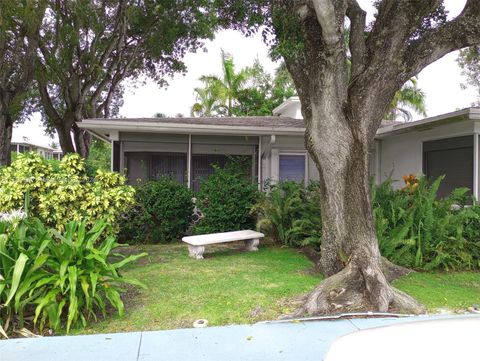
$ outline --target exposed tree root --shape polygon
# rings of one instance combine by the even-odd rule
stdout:
[[[390,285],[380,269],[373,266],[366,267],[362,269],[350,263],[343,270],[336,274],[323,280],[312,292],[306,296],[304,303],[290,316],[297,317],[309,315],[318,315],[365,311],[370,311],[385,312],[390,311],[417,314],[425,312],[425,308],[411,297]]]
[[[381,259],[381,268],[388,282],[391,282],[409,274],[416,271],[394,264],[384,257],[383,256]],[[315,250],[313,247],[306,246],[301,249],[303,253],[309,260],[316,265],[312,268],[316,272],[321,273],[321,269],[320,262],[321,253]]]
[[[391,262],[387,259],[383,257],[381,257],[381,268],[388,282],[391,282],[402,277],[414,272],[416,272],[412,270],[401,266],[399,266]]]

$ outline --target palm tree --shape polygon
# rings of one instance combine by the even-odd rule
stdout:
[[[403,118],[403,120],[407,122],[413,119],[412,113],[408,109],[412,110],[426,117],[425,93],[418,87],[416,78],[412,78],[398,91],[397,91],[393,99],[386,117],[389,120],[395,120],[399,117]]]
[[[235,103],[239,93],[244,87],[249,79],[249,75],[247,69],[243,69],[236,73],[233,58],[222,50],[221,54],[222,62],[222,75],[219,77],[215,75],[209,75],[203,76],[199,79],[206,85],[202,88],[195,88],[197,101],[192,108],[192,114],[203,114],[203,116],[210,116],[214,110],[220,115],[232,116]]]
[[[214,115],[222,103],[221,98],[221,90],[217,82],[212,83],[208,81],[202,77],[201,79],[206,85],[202,88],[198,87],[194,89],[196,100],[191,109],[191,116],[210,117]]]

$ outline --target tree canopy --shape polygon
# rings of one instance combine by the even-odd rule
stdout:
[[[252,65],[236,71],[233,57],[222,51],[222,75],[204,75],[200,79],[205,86],[194,89],[197,101],[192,107],[192,115],[203,116],[252,116],[271,115],[273,109],[290,97],[296,94],[293,82],[284,64],[280,65],[276,70],[274,76],[265,70],[257,58]]]
[[[186,70],[182,60],[184,54],[202,47],[201,39],[212,38],[216,22],[211,9],[211,2],[207,0],[196,1],[190,0],[173,1],[167,0],[122,0],[118,1],[92,0],[61,1],[49,0],[47,10],[39,36],[36,77],[45,123],[51,129],[57,131],[62,149],[66,153],[75,151],[87,157],[90,140],[89,134],[76,125],[84,118],[108,117],[117,114],[122,102],[124,79],[136,81],[151,77],[161,86],[166,84],[165,76]]]
[[[28,0],[30,1],[0,1],[0,165],[10,164],[10,147],[13,124],[22,119],[32,111],[27,102],[30,94],[34,72],[34,60],[37,43],[36,34],[45,10],[43,1]]]

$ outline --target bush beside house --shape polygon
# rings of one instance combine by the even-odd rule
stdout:
[[[39,155],[34,153],[18,154],[18,156],[11,166],[0,169],[0,212],[8,212],[23,208],[27,194],[30,201],[28,212],[32,216],[38,217],[46,225],[62,231],[70,220],[85,221],[89,227],[99,220],[106,220],[114,231],[118,230],[117,220],[120,214],[133,204],[135,191],[132,187],[125,184],[125,177],[117,173],[97,170],[94,178],[88,178],[84,161],[76,154],[67,155],[59,162],[46,160]]]
[[[394,191],[391,180],[372,187],[372,203],[379,244],[382,255],[399,265],[420,270],[465,270],[480,269],[480,205],[468,206],[471,201],[467,188],[456,189],[448,198],[438,199],[437,193],[442,177],[430,184],[425,178],[417,179],[409,175],[405,180],[405,188]],[[295,247],[312,246],[319,250],[321,243],[321,215],[318,198],[320,196],[317,184],[312,184],[307,188],[291,182],[285,182],[272,187],[269,193],[265,194],[253,209],[259,219],[256,227],[276,242]]]
[[[121,228],[119,236],[121,241],[131,243],[166,243],[174,241],[178,241],[181,236],[184,235],[191,223],[192,216],[193,212],[192,191],[186,187],[167,177],[163,177],[159,179],[136,187],[135,204],[128,209],[121,217]]]
[[[194,234],[200,234],[233,231],[247,229],[253,229],[255,226],[255,218],[251,213],[251,209],[258,200],[259,195],[258,186],[252,179],[245,170],[243,164],[239,162],[232,161],[223,168],[215,166],[215,172],[206,179],[201,184],[200,190],[196,197],[197,206],[202,212],[204,217],[200,221],[194,228]]]
[[[273,241],[277,243],[295,247],[308,246],[319,248],[322,228],[318,184],[313,182],[307,187],[292,181],[286,181],[270,186],[267,192],[262,194],[258,203],[252,209],[252,213],[258,218],[257,229],[267,234]]]

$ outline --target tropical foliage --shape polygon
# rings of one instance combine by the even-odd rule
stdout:
[[[90,320],[96,320],[99,314],[105,316],[109,307],[115,309],[121,316],[124,312],[124,306],[120,295],[126,283],[143,286],[139,281],[122,277],[118,272],[126,265],[145,255],[141,254],[127,257],[111,253],[118,246],[113,236],[102,237],[108,224],[104,221],[98,221],[89,230],[86,222],[70,222],[66,224],[63,232],[47,228],[37,218],[26,218],[0,222],[0,332],[5,338],[10,329],[19,330],[26,326],[36,328],[41,332],[46,328],[58,331],[65,326],[67,334],[72,327],[86,326]]]
[[[94,138],[91,143],[90,148],[89,156],[86,160],[86,167],[87,173],[90,177],[94,177],[97,170],[108,171],[110,170],[111,162],[111,145],[101,140]]]
[[[418,86],[417,78],[411,78],[400,90],[396,92],[392,101],[388,112],[386,118],[390,120],[395,120],[399,117],[405,121],[413,121],[413,116],[410,110],[412,110],[421,115],[426,116],[425,94]]]
[[[378,186],[374,186],[372,192],[374,216],[379,244],[382,254],[393,262],[407,267],[430,270],[440,268],[447,270],[468,269],[476,269],[480,268],[480,210],[479,206],[465,207],[471,201],[467,188],[455,189],[449,197],[438,200],[437,193],[442,177],[430,184],[424,177],[417,179],[411,176],[404,177],[405,187],[400,190],[394,190],[390,180]]]
[[[70,220],[85,221],[89,227],[94,224],[97,220],[104,219],[113,226],[113,231],[117,230],[117,222],[119,215],[125,211],[134,201],[134,188],[125,184],[125,178],[119,174],[101,170],[97,170],[93,179],[89,178],[86,172],[85,162],[76,154],[67,155],[59,162],[47,161],[37,153],[19,154],[11,166],[0,169],[0,212],[8,212],[22,208],[28,193],[30,200],[30,214],[38,218],[45,224],[62,231]]]
[[[221,56],[222,62],[222,76],[210,75],[202,76],[199,80],[203,83],[203,87],[194,88],[196,102],[192,107],[192,115],[197,116],[252,116],[271,115],[273,109],[290,97],[296,94],[293,82],[284,64],[280,65],[276,70],[274,76],[267,72],[257,59],[252,66],[236,71],[233,58],[222,50]]]
[[[443,269],[448,270],[461,270],[480,269],[480,205],[468,206],[471,202],[468,189],[464,188],[455,189],[448,198],[438,199],[437,193],[442,177],[431,183],[423,177],[417,178],[413,175],[404,176],[405,185],[403,189],[394,189],[392,179],[372,187],[372,204],[379,245],[382,255],[395,263],[406,267],[425,270]],[[321,228],[320,194],[317,183],[306,188],[293,182],[285,182],[274,186],[264,195],[253,209],[258,218],[257,228],[263,231],[276,242],[294,247],[313,246],[319,251],[322,237]]]
[[[192,191],[185,186],[167,177],[163,177],[159,179],[136,187],[135,204],[128,209],[123,215],[120,223],[121,227],[119,236],[122,241],[130,243],[166,243],[176,241],[185,233],[190,225],[193,212]]]

